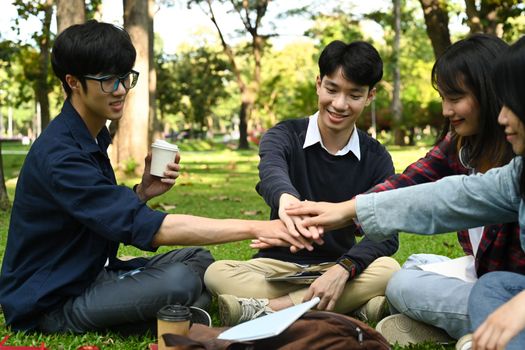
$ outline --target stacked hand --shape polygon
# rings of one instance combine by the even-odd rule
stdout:
[[[167,168],[164,173],[164,177],[161,178],[150,174],[151,160],[151,152],[145,157],[145,167],[141,183],[137,188],[136,192],[140,199],[145,202],[152,198],[162,194],[171,189],[179,176],[180,165],[178,164],[180,160],[180,156],[178,152],[175,161],[167,164]]]
[[[337,203],[321,202],[312,202],[308,201],[291,203],[284,209],[287,215],[292,216],[303,217],[304,219],[301,224],[304,227],[316,227],[319,232],[323,232],[324,229],[329,230],[340,228],[352,224],[352,220],[356,217],[355,200],[351,200],[344,202]]]
[[[348,206],[349,202],[337,203],[300,201],[295,197],[286,193],[280,196],[279,217],[286,227],[288,233],[302,242],[306,239],[305,247],[309,250],[313,249],[311,242],[322,244],[322,236],[325,229],[332,229],[342,227],[351,223],[353,216],[347,217],[347,213],[352,213],[353,200],[349,210]],[[334,265],[313,282],[310,286],[305,296],[304,301],[310,300],[316,296],[321,299],[316,309],[323,310],[333,310],[337,301],[343,292],[350,273],[340,265]],[[285,246],[289,244],[281,239],[269,239],[265,235],[252,242],[251,247],[261,249],[273,246]],[[292,245],[289,250],[294,253],[298,250],[296,245]]]
[[[312,242],[319,244],[323,244],[322,235],[322,230],[320,230],[315,226],[308,226],[303,225],[303,220],[308,216],[302,215],[289,215],[285,209],[285,208],[294,203],[300,203],[299,199],[289,194],[285,193],[280,196],[279,211],[279,217],[286,226],[288,232],[291,236],[304,242],[304,248],[311,251],[313,248]],[[274,239],[271,240],[267,237],[262,236],[258,239],[252,241],[251,248],[263,249],[275,246],[287,246],[286,241],[278,241]],[[289,250],[293,253],[298,252],[297,246],[291,246]]]
[[[313,249],[311,242],[312,241],[299,234],[295,235],[291,234],[288,229],[281,220],[277,219],[275,220],[258,222],[258,229],[255,233],[257,238],[252,241],[251,247],[254,248],[261,249],[278,246],[290,247],[290,252],[295,252],[305,248],[310,250]]]

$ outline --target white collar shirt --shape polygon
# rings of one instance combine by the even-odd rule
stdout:
[[[309,117],[309,122],[304,144],[303,145],[303,150],[319,142],[322,148],[329,152],[323,143],[318,125],[318,111],[315,114]],[[360,150],[359,137],[354,124],[354,129],[348,142],[343,148],[337,151],[334,155],[337,156],[343,156],[350,152],[352,152],[360,161],[361,154]]]

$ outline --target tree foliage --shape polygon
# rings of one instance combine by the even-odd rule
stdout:
[[[157,98],[159,115],[158,124],[149,123],[149,129],[162,130],[162,124],[179,121],[197,128],[215,127],[240,122],[242,144],[249,128],[255,126],[270,127],[280,120],[309,115],[316,110],[315,78],[318,73],[317,60],[322,49],[333,40],[365,40],[373,43],[384,60],[384,77],[378,86],[378,93],[375,103],[379,129],[392,129],[392,103],[395,65],[393,49],[394,32],[392,8],[385,8],[373,13],[358,14],[351,2],[325,1],[317,8],[303,4],[274,15],[269,21],[268,14],[275,1],[266,0],[187,0],[181,3],[201,8],[215,27],[218,39],[214,44],[192,37],[192,47],[184,47],[174,55],[158,55],[154,66],[158,75]],[[408,132],[427,125],[438,126],[442,121],[438,96],[430,85],[430,72],[436,55],[450,44],[449,22],[462,17],[468,31],[494,32],[510,42],[517,39],[525,29],[524,4],[517,0],[457,0],[450,2],[439,0],[402,0],[400,54],[398,63],[401,79],[402,125]],[[63,98],[59,85],[49,69],[43,80],[43,52],[48,52],[55,33],[46,30],[50,0],[25,1],[15,0],[14,4],[20,13],[12,29],[17,32],[25,19],[38,18],[42,24],[33,34],[33,39],[30,43],[0,41],[0,60],[3,72],[0,76],[0,104],[24,109],[24,114],[16,112],[15,119],[27,118],[25,123],[16,123],[19,130],[26,130],[34,113],[33,102],[40,91],[47,91],[51,109],[59,105]],[[276,24],[298,15],[309,16],[311,25],[304,35],[311,40],[301,40],[279,48],[273,47],[271,38],[275,35]],[[237,31],[230,35],[225,33],[226,23],[219,23],[214,11],[220,7],[229,9],[226,21],[238,21]],[[86,18],[90,18],[101,9],[101,0],[89,0],[85,2]],[[430,23],[423,8],[432,5],[444,16]],[[369,110],[358,121],[358,126],[366,130],[370,125]],[[160,11],[179,0],[156,0]],[[147,79],[148,72],[142,70],[140,80]],[[372,21],[380,31],[368,29]],[[150,101],[150,119],[154,103]]]
[[[34,33],[32,37],[38,48],[38,56],[36,60],[36,69],[30,72],[26,76],[28,80],[33,82],[35,97],[40,107],[40,128],[43,129],[47,126],[50,120],[49,97],[49,93],[53,90],[49,80],[50,72],[50,51],[53,39],[51,31],[51,24],[53,12],[53,0],[43,0],[27,2],[20,0],[15,0],[13,3],[17,9],[18,16],[15,21],[17,25],[14,29],[20,31],[20,19],[26,20],[31,16],[38,18],[42,24],[41,31]]]
[[[317,61],[319,52],[313,43],[291,43],[279,51],[273,50],[266,55],[264,67],[262,73],[262,83],[260,93],[256,103],[254,119],[257,125],[267,128],[272,126],[281,120],[306,116],[315,112],[317,108],[317,99],[315,87],[315,79],[318,74]]]
[[[262,34],[261,31],[262,20],[266,14],[270,0],[188,0],[188,6],[195,4],[200,5],[212,22],[216,29],[219,36],[223,51],[229,61],[232,72],[236,79],[241,98],[238,119],[239,117],[239,130],[240,134],[239,143],[239,149],[244,149],[248,148],[247,133],[247,124],[250,118],[255,101],[259,93],[261,78],[262,57],[269,37],[274,36],[271,34]],[[228,43],[223,33],[223,29],[216,18],[213,5],[215,3],[229,3],[232,7],[232,12],[237,14],[242,23],[243,28],[238,31],[249,38],[248,44],[252,66],[251,72],[245,76],[239,67],[239,57],[234,54],[231,44]]]
[[[435,57],[438,57],[451,43],[449,28],[449,17],[454,14],[463,17],[463,21],[469,28],[471,33],[487,33],[496,35],[512,41],[517,39],[518,35],[524,27],[522,15],[525,10],[525,6],[521,0],[464,0],[464,8],[458,11],[452,11],[454,5],[441,0],[419,0],[425,17],[427,33],[430,40],[434,48]]]
[[[192,125],[196,125],[202,130],[207,124],[207,119],[213,117],[213,109],[227,94],[225,89],[228,81],[232,79],[229,65],[221,53],[209,47],[200,47],[195,49],[170,56],[160,56],[157,61],[158,87],[157,91],[159,107],[162,115],[179,113],[183,115],[184,121]]]

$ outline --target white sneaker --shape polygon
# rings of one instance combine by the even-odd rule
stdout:
[[[401,346],[407,346],[410,344],[417,344],[427,342],[434,342],[444,344],[455,342],[444,330],[412,319],[402,314],[396,314],[387,317],[380,321],[376,326],[376,330],[384,336],[390,344],[397,344]]]
[[[455,347],[456,350],[471,350],[472,348],[472,334],[466,334],[459,339],[456,344]]]
[[[222,294],[224,295],[219,295],[218,300],[219,311],[221,323],[224,326],[233,326],[243,322],[245,322],[267,314],[273,312],[268,306],[270,300],[266,299],[246,298],[240,298],[230,295]]]

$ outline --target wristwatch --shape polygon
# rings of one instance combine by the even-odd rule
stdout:
[[[337,263],[338,264],[347,270],[350,274],[350,278],[354,277],[356,273],[356,267],[352,260],[349,259],[345,257],[338,260]]]

